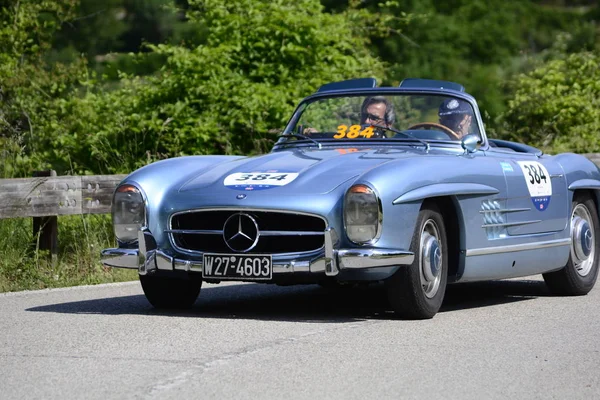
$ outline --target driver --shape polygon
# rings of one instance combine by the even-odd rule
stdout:
[[[453,131],[461,138],[470,133],[469,131],[472,123],[473,115],[472,108],[467,102],[456,99],[447,99],[439,106],[439,122]]]
[[[386,97],[382,96],[369,96],[363,102],[360,111],[360,125],[365,126],[376,125],[388,128],[392,127],[395,120],[395,113],[392,105]],[[377,129],[375,126],[373,138],[385,138],[387,137],[383,129]],[[314,133],[319,132],[314,128],[310,127],[305,129],[302,133],[309,136]]]
[[[384,126],[387,128],[391,128],[395,120],[395,113],[392,104],[383,96],[372,96],[365,99],[361,107],[360,125],[375,125]],[[385,133],[376,129],[376,137],[386,137]]]

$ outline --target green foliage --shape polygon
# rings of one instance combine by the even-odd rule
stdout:
[[[334,13],[325,12],[318,0],[236,1],[217,0],[177,2],[186,12],[174,12],[172,0],[109,0],[101,6],[93,0],[28,1],[2,9],[2,38],[17,38],[2,42],[0,136],[3,153],[0,176],[24,176],[34,169],[56,168],[61,173],[102,173],[127,172],[156,159],[184,154],[247,153],[267,151],[276,131],[283,127],[296,102],[324,82],[369,75],[394,85],[408,75],[460,81],[476,96],[490,126],[507,107],[512,88],[503,84],[514,73],[525,71],[556,55],[538,50],[555,44],[557,30],[571,29],[563,53],[595,47],[597,7],[569,9],[543,6],[531,1],[478,0],[474,1],[401,0],[390,2],[329,0],[325,3]],[[87,57],[64,57],[69,63],[56,63],[59,52],[73,48]],[[184,26],[197,28],[198,36],[186,36]],[[101,54],[129,49],[139,51],[131,54]],[[387,69],[376,56],[378,52],[389,65]],[[140,48],[142,41],[153,43]]]
[[[25,58],[38,56],[41,51],[49,49],[51,38],[64,19],[69,17],[72,13],[77,0],[0,0],[0,78],[4,77]]]
[[[540,52],[553,46],[557,34],[563,31],[572,32],[567,52],[590,51],[599,40],[593,10],[551,7],[533,1],[513,0],[456,0],[450,1],[428,0],[398,0],[398,5],[388,10],[393,13],[405,12],[413,15],[400,34],[394,34],[382,40],[377,40],[378,54],[391,66],[385,79],[393,85],[407,77],[418,77],[450,80],[462,83],[478,100],[488,124],[492,124],[505,109],[507,101],[512,95],[503,84],[514,74],[527,71]],[[335,8],[341,1],[328,0],[330,7]]]
[[[136,280],[137,271],[113,269],[102,267],[100,263],[100,249],[114,246],[110,217],[106,215],[90,215],[86,216],[65,216],[58,219],[59,256],[53,262],[48,253],[35,250],[31,218],[0,219],[0,283],[0,292],[37,289],[109,282]]]
[[[145,44],[158,44],[167,42],[175,44],[184,42],[198,44],[203,42],[205,33],[203,27],[184,18],[184,13],[175,7],[173,0],[79,0],[76,10],[77,16],[63,23],[61,30],[54,35],[51,51],[46,55],[46,59],[52,62],[68,62],[77,59],[82,53],[86,58],[93,69],[99,72],[106,73],[113,79],[119,79],[113,68],[115,67],[122,71],[138,75],[153,73],[163,65],[160,59],[151,56],[146,61],[138,52],[148,54]],[[140,59],[144,60],[143,65],[139,63]],[[134,64],[129,58],[136,59]]]
[[[68,66],[59,64],[47,66],[42,62],[42,54],[49,49],[52,37],[63,21],[72,16],[76,0],[30,0],[16,1],[5,0],[0,12],[0,148],[0,177],[9,177],[21,175],[22,171],[31,169],[30,155],[35,153],[34,138],[37,128],[37,116],[57,99],[62,97],[79,84],[81,64],[77,63]],[[54,120],[55,125],[60,123]]]
[[[368,50],[368,38],[361,34],[359,21],[363,19],[378,26],[386,20],[365,18],[373,14],[360,10],[351,10],[342,14],[324,14],[318,0],[280,0],[268,3],[255,0],[236,1],[213,0],[205,2],[190,1],[187,15],[192,22],[206,27],[206,44],[197,46],[165,44],[148,46],[151,52],[165,60],[165,65],[155,74],[146,77],[122,76],[119,85],[110,90],[81,64],[79,70],[73,64],[56,76],[48,96],[42,98],[19,84],[13,114],[27,115],[25,129],[18,129],[27,151],[19,171],[26,171],[26,165],[52,167],[61,173],[107,173],[128,172],[155,159],[186,154],[248,153],[266,151],[275,137],[268,130],[283,128],[297,101],[323,83],[359,76],[383,76],[383,66]]]
[[[597,53],[583,52],[565,56],[561,58],[552,60],[529,73],[520,75],[514,79],[511,85],[514,91],[514,98],[508,102],[508,109],[504,117],[505,128],[504,137],[536,146],[548,151],[557,152],[568,151],[586,153],[600,152],[600,77],[600,57]]]
[[[52,49],[56,52],[63,52],[62,58],[66,60],[78,58],[78,54],[84,53],[90,62],[97,56],[112,52],[119,51],[124,44],[120,38],[129,28],[126,20],[128,11],[123,7],[123,0],[105,0],[101,1],[77,0],[76,17],[72,18],[64,23],[61,30],[54,35]]]

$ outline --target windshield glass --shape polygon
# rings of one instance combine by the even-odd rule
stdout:
[[[324,139],[348,140],[383,139],[387,138],[456,141],[468,134],[476,134],[482,138],[472,106],[466,101],[456,97],[428,94],[387,94],[372,96],[358,95],[321,98],[304,104],[284,132],[285,137],[280,140],[301,140],[303,135],[315,140]]]

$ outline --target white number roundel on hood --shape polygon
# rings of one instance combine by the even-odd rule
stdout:
[[[239,172],[227,176],[224,181],[224,186],[234,189],[253,190],[267,189],[287,185],[297,178],[298,173],[292,172]]]

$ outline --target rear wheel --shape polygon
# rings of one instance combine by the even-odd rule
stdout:
[[[563,295],[585,295],[592,289],[597,279],[599,267],[600,235],[600,224],[595,203],[589,194],[576,194],[573,201],[570,225],[571,237],[571,247],[568,261],[565,267],[558,271],[543,274],[545,282],[552,293]]]
[[[412,265],[402,267],[390,278],[386,282],[386,289],[390,303],[395,311],[401,316],[413,319],[428,319],[433,317],[440,309],[446,290],[448,267],[448,253],[446,232],[443,217],[435,203],[425,203],[419,213],[416,228],[411,243],[411,250],[415,255]]]
[[[195,302],[201,289],[202,281],[199,277],[191,276],[186,279],[167,277],[162,276],[140,275],[139,277],[145,295],[149,302],[156,308],[182,309],[191,307]]]

